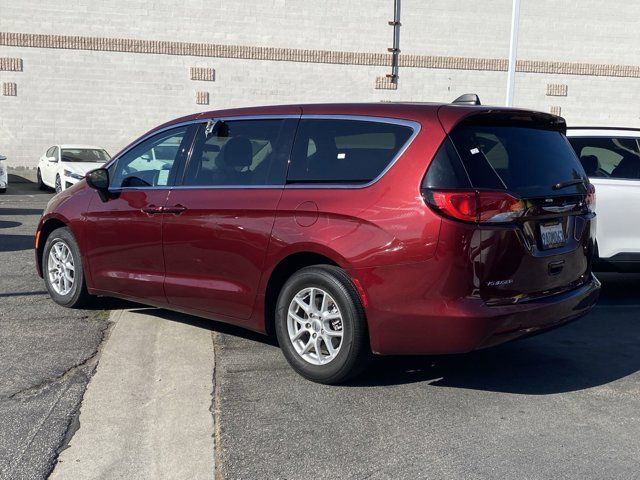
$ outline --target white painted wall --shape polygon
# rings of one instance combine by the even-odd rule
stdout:
[[[507,72],[400,68],[400,87],[395,91],[374,89],[375,78],[390,72],[386,67],[266,61],[0,46],[0,57],[21,57],[24,65],[23,72],[0,71],[0,82],[17,82],[17,97],[0,96],[0,152],[8,156],[8,165],[34,166],[42,152],[53,143],[87,143],[104,145],[112,154],[153,126],[179,115],[234,106],[305,102],[402,100],[447,102],[465,92],[477,92],[485,104],[503,104]],[[115,0],[108,2],[81,0],[0,0],[0,31],[132,38],[384,53],[392,40],[392,0],[355,1],[225,0],[218,1],[186,0],[178,4],[169,0]],[[524,59],[640,65],[640,39],[636,19],[640,18],[640,2],[585,0],[577,1],[523,0],[518,58]],[[404,0],[402,6],[401,50],[405,54],[507,58],[511,0],[486,1]],[[560,106],[568,123],[640,126],[640,79],[523,73],[517,73],[514,105],[548,111],[551,106]],[[216,68],[216,82],[199,82],[188,79],[191,65]],[[568,84],[568,97],[546,97],[546,83]],[[195,92],[201,90],[210,92],[210,106],[195,105]]]

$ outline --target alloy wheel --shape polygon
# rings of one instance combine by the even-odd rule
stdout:
[[[75,266],[73,256],[69,247],[63,240],[58,240],[53,243],[49,252],[47,266],[49,282],[52,288],[58,295],[65,296],[72,290],[75,279]]]
[[[315,287],[309,287],[301,290],[294,296],[289,306],[287,314],[287,329],[291,343],[300,357],[309,363],[315,365],[323,365],[332,361],[339,353],[343,337],[343,325],[341,312],[335,300],[323,289]]]

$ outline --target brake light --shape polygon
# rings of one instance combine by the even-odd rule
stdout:
[[[523,201],[505,192],[491,191],[442,191],[425,189],[422,194],[427,204],[442,215],[462,221],[482,223],[502,223],[509,222],[523,214],[525,209]]]
[[[594,185],[593,184],[589,184],[587,189],[587,193],[585,201],[587,207],[590,212],[595,212],[596,204],[596,190]]]

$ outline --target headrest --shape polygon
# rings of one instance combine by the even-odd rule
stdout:
[[[585,171],[588,176],[593,176],[596,172],[599,166],[599,162],[597,156],[593,155],[586,155],[580,157],[580,161]]]
[[[219,156],[225,166],[236,167],[247,167],[251,165],[253,161],[253,153],[251,141],[246,137],[242,136],[238,136],[230,139],[224,144],[220,152]]]

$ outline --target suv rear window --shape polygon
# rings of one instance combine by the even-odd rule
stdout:
[[[452,144],[444,143],[430,167],[424,182],[424,187],[435,188],[455,188],[452,180],[454,173],[459,188],[471,187],[480,189],[505,190],[523,197],[580,194],[584,193],[584,187],[580,184],[567,187],[560,190],[554,190],[553,186],[559,183],[586,178],[584,171],[571,147],[562,133],[552,130],[515,126],[471,125],[459,125],[449,134]],[[438,180],[432,170],[440,173],[441,179],[447,179],[449,185],[437,185]],[[440,164],[448,160],[451,164],[446,166],[439,165],[434,167],[437,159]],[[466,179],[461,172],[460,165],[466,173]],[[448,173],[445,178],[442,172]]]
[[[362,184],[370,182],[379,176],[392,161],[410,138],[413,131],[409,126],[377,121],[330,119],[302,119],[299,125],[287,179],[288,183],[343,183]]]

